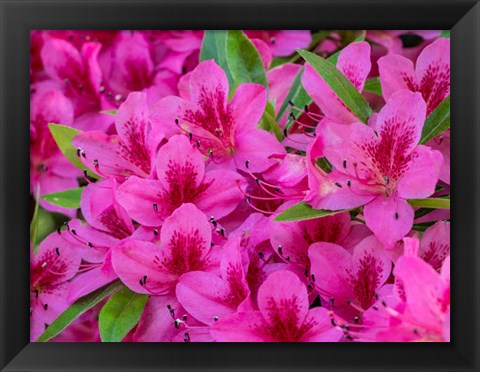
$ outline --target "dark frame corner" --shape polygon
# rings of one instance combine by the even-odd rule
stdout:
[[[0,243],[1,314],[0,369],[7,371],[46,370],[66,371],[74,364],[76,370],[296,370],[411,370],[480,371],[479,341],[480,329],[480,243],[479,227],[480,153],[480,3],[473,0],[430,0],[410,1],[354,0],[245,1],[185,0],[180,1],[86,0],[81,2],[73,0],[0,0],[1,51],[0,94],[1,103],[0,130]],[[28,344],[28,279],[28,239],[29,119],[29,30],[34,29],[123,29],[260,28],[310,29],[320,25],[324,28],[347,29],[451,29],[452,51],[452,182],[453,188],[452,225],[452,342],[448,344],[267,344],[263,345],[241,344],[94,344]],[[319,356],[323,364],[318,365]]]

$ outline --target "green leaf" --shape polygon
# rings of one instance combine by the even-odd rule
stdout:
[[[424,144],[432,139],[446,130],[450,128],[450,96],[448,96],[440,103],[434,111],[430,113],[426,120],[422,131],[422,135],[420,140],[420,144]]]
[[[347,78],[331,63],[321,57],[307,51],[301,50],[297,50],[301,55],[320,75],[323,79],[337,95],[340,99],[360,121],[366,123],[369,117],[372,113],[372,110],[367,102]]]
[[[120,342],[139,321],[147,300],[149,296],[144,294],[139,294],[132,291],[125,286],[111,297],[101,310],[99,316],[99,325],[100,335],[103,342]]]
[[[450,38],[450,30],[446,30],[442,31],[442,32],[439,37],[442,38]]]
[[[330,173],[332,170],[332,166],[330,162],[324,157],[317,159],[316,164],[323,170],[327,173]]]
[[[86,168],[83,164],[78,158],[77,153],[77,149],[72,145],[72,141],[75,136],[82,132],[70,127],[58,124],[53,123],[49,123],[48,126],[52,135],[61,151],[69,161],[82,171]],[[89,170],[87,170],[89,176],[98,180],[99,176]]]
[[[258,83],[268,88],[268,83],[266,73],[260,55],[255,47],[242,31],[232,30],[227,32],[227,52],[226,54],[228,66],[236,85],[244,83]]]
[[[61,332],[77,318],[88,310],[96,305],[115,291],[123,284],[119,281],[117,281],[100,288],[93,292],[79,299],[69,307],[53,321],[36,341],[37,342],[45,342],[56,336]]]
[[[284,211],[274,219],[278,222],[287,222],[296,221],[307,220],[329,216],[334,215],[338,213],[345,212],[345,210],[332,211],[328,210],[316,210],[304,202],[303,201],[299,203]]]
[[[225,72],[227,76],[230,86],[230,90],[232,90],[234,86],[234,81],[228,67],[226,49],[227,51],[227,31],[221,30],[205,30],[204,37],[202,43],[200,54],[200,61],[203,61],[213,59]]]
[[[32,244],[34,251],[35,254],[36,252],[36,241],[38,232],[39,222],[39,214],[40,200],[39,202],[40,196],[40,184],[38,184],[36,194],[35,201],[36,199],[34,212],[30,226],[30,241]]]
[[[55,205],[66,208],[76,208],[74,209],[80,208],[80,201],[82,192],[85,187],[80,187],[82,188],[70,189],[65,191],[54,193],[43,195],[41,198],[48,202]]]
[[[104,114],[111,115],[115,116],[117,112],[117,110],[103,110],[98,113]]]
[[[271,102],[267,102],[267,104],[264,112],[258,127],[267,131],[274,133],[277,139],[280,141],[284,139],[282,131],[277,122],[275,118],[275,114],[273,106]]]
[[[418,207],[428,208],[439,209],[450,209],[450,198],[448,197],[440,197],[438,198],[414,199],[409,199],[408,202],[411,206]]]
[[[382,91],[379,77],[375,77],[366,80],[363,90],[364,92],[368,92],[376,94],[380,96],[382,96]]]

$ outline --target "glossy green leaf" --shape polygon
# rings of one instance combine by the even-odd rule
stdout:
[[[268,88],[268,83],[266,73],[260,56],[257,50],[253,44],[242,31],[236,30],[232,30],[227,32],[227,51],[226,56],[229,70],[236,85],[244,83],[258,83]]]
[[[70,127],[59,124],[49,123],[48,126],[53,137],[58,146],[61,151],[69,161],[82,171],[86,168],[78,158],[77,153],[77,149],[72,145],[72,141],[75,136],[82,132]],[[97,179],[100,177],[88,169],[87,169],[89,177]]]
[[[48,341],[59,334],[61,332],[77,318],[91,308],[95,306],[123,285],[119,280],[100,288],[93,292],[79,299],[69,307],[53,321],[36,341],[37,342],[44,342]]]
[[[448,197],[440,197],[438,198],[414,199],[409,199],[408,202],[411,206],[418,207],[428,208],[439,209],[450,209],[450,198]]]
[[[117,112],[117,110],[103,110],[98,113],[105,114],[115,116]]]
[[[332,170],[332,166],[330,162],[324,157],[317,159],[316,164],[323,170],[327,173],[330,173]]]
[[[35,207],[34,212],[30,226],[30,241],[33,247],[35,253],[36,253],[37,246],[36,248],[36,242],[38,233],[39,221],[40,214],[39,213],[40,201],[39,203],[40,193],[40,184],[38,184],[36,192],[35,203]]]
[[[380,96],[382,96],[382,91],[379,77],[375,77],[366,80],[363,90],[363,92],[368,92],[376,94]]]
[[[65,191],[54,193],[43,195],[41,198],[48,202],[55,205],[66,208],[80,208],[80,201],[82,192],[85,187],[80,187],[82,188],[70,189]]]
[[[274,219],[278,222],[287,222],[296,221],[307,220],[334,215],[338,213],[345,212],[345,210],[332,211],[328,210],[318,210],[314,209],[310,206],[304,202],[301,202],[284,211]]]
[[[304,50],[299,50],[299,52],[302,56],[317,72],[336,94],[339,98],[351,111],[362,122],[366,123],[372,112],[372,110],[367,102],[347,78],[331,63],[319,56]]]
[[[135,293],[126,287],[124,287],[110,297],[108,301],[103,307],[99,315],[99,325],[100,335],[103,342],[120,342],[138,322],[144,309],[146,303],[148,299],[148,295]]]
[[[434,111],[430,113],[426,120],[422,131],[422,135],[420,140],[420,144],[424,144],[432,139],[446,130],[450,128],[450,96],[448,96],[440,103]]]
[[[202,43],[200,54],[200,61],[203,61],[213,59],[225,72],[227,76],[229,83],[231,91],[234,86],[234,81],[232,77],[228,67],[226,50],[227,50],[227,31],[223,30],[205,30],[204,37]]]
[[[274,134],[279,141],[281,141],[284,139],[282,131],[278,123],[275,118],[275,114],[273,106],[269,101],[267,104],[258,127]]]
[[[450,38],[450,30],[446,30],[442,31],[439,37],[442,38]]]

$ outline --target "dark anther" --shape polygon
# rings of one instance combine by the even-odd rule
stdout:
[[[342,186],[339,182],[335,182],[335,185],[340,188],[342,188]]]
[[[293,101],[290,100],[288,101],[289,105],[294,106],[295,106],[293,102]]]
[[[312,282],[315,282],[315,276],[313,273],[311,276]]]
[[[343,160],[343,167],[346,168],[347,164],[347,160]]]
[[[398,220],[399,216],[397,212],[395,214],[395,220]]]
[[[35,298],[38,298],[39,294],[39,292],[36,288],[34,292],[35,294]]]
[[[372,309],[376,311],[378,310],[378,307],[374,305],[373,307],[372,305]]]
[[[144,284],[143,283],[143,279],[142,277],[139,281],[139,283],[142,287]]]
[[[214,227],[216,228],[217,224],[218,223],[214,220],[211,221],[211,222]]]
[[[353,340],[354,338],[349,334],[345,334],[345,337],[349,340]]]
[[[333,327],[336,327],[337,326],[335,321],[332,317],[331,319],[331,323]]]
[[[81,157],[80,156],[81,149],[79,148],[77,148],[76,153],[77,157]]]
[[[275,37],[271,37],[270,40],[271,43],[274,44],[276,43],[276,38]]]
[[[288,255],[284,258],[288,261],[290,261],[290,257]]]
[[[330,298],[330,306],[333,307],[334,305],[334,298],[332,298],[334,297]]]
[[[381,302],[382,306],[387,307],[387,305],[385,301],[383,299]]]
[[[349,180],[347,180],[346,183],[348,187],[351,187],[351,181]]]
[[[309,271],[307,267],[304,272],[304,274],[307,278],[309,275]]]
[[[358,324],[359,320],[359,317],[357,316],[355,316],[354,320],[354,324]]]
[[[199,140],[196,140],[196,144],[199,149],[201,145]]]
[[[157,235],[159,234],[157,229],[153,229],[153,232],[155,236],[159,236]]]
[[[278,253],[281,255],[283,255],[283,250],[281,245],[279,245],[278,248]]]
[[[167,309],[170,310],[172,309],[171,305],[167,304]]]
[[[91,242],[87,242],[87,246],[91,248],[93,248],[93,244]]]
[[[181,322],[177,319],[176,318],[173,322],[176,329],[180,328],[179,327],[179,322]]]
[[[288,129],[286,128],[284,128],[283,133],[284,137],[288,137]]]
[[[169,311],[172,318],[176,317],[175,316],[175,312],[173,308],[171,309],[169,310],[171,311]]]
[[[255,182],[260,185],[260,181],[259,178],[255,178]]]
[[[265,257],[263,252],[259,252],[258,254],[261,260],[265,260]]]
[[[58,257],[59,255],[60,257],[59,247],[57,247],[56,246],[55,251]]]
[[[158,212],[158,207],[157,203],[153,203],[153,210],[156,212]]]
[[[378,293],[375,293],[374,296],[374,297],[377,301],[379,297]]]
[[[292,112],[290,112],[289,115],[292,119],[293,120],[297,119],[296,118],[294,113]]]
[[[187,316],[185,313],[182,317],[183,321],[187,321]]]
[[[45,303],[43,307],[44,307],[44,310],[47,310],[48,308],[48,304]]]
[[[245,162],[245,166],[248,170],[249,166],[249,162],[250,164],[249,160],[246,160]]]
[[[75,229],[71,229],[71,233],[74,235],[76,235],[76,230]]]
[[[179,119],[177,118],[175,118],[175,124],[178,125],[179,125]]]
[[[61,227],[59,226],[57,226],[56,230],[59,235],[61,235]]]
[[[217,317],[219,316],[214,316],[213,320],[216,322],[217,322],[219,318]]]
[[[190,342],[190,337],[188,332],[187,331],[184,335],[185,337],[184,341],[186,342]]]
[[[193,135],[190,131],[188,134],[188,136],[190,141],[192,141],[193,137]]]
[[[225,229],[223,228],[220,229],[220,233],[224,238],[225,236]]]
[[[143,278],[143,284],[145,285],[147,280],[147,276],[145,275]]]
[[[250,196],[246,196],[246,200],[249,204],[251,200]]]
[[[213,150],[209,149],[208,151],[208,155],[211,157],[213,157]]]
[[[308,105],[306,105],[304,106],[304,110],[307,114],[309,111]]]
[[[384,180],[386,185],[388,185],[390,181],[389,177],[388,176],[384,176]]]

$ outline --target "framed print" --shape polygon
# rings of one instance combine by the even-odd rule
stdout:
[[[148,1],[5,1],[1,1],[1,171],[1,366],[4,371],[39,370],[419,370],[474,371],[479,370],[479,263],[478,221],[480,6],[476,1],[371,2],[353,1],[326,2]]]

